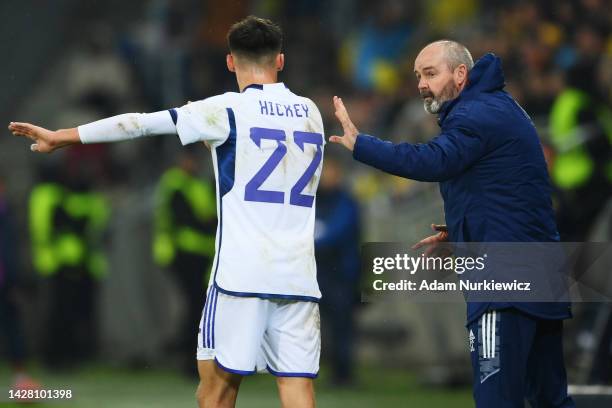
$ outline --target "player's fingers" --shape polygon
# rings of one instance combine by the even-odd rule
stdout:
[[[12,128],[29,129],[33,129],[34,127],[33,125],[29,123],[19,122],[10,122],[9,127],[9,128],[14,127]]]
[[[54,149],[46,143],[38,141],[38,142],[31,145],[30,148],[33,151],[39,153],[45,153],[47,154],[53,152]]]
[[[35,136],[29,129],[25,128],[17,127],[11,128],[11,132],[14,134],[12,135],[18,136],[27,137],[33,140],[36,140]]]
[[[9,125],[9,131],[10,129],[13,133],[17,133],[21,135],[28,136],[34,135],[34,130],[32,125],[26,123],[12,122]]]
[[[13,132],[13,135],[27,138],[33,141],[37,141],[37,137],[34,135],[28,133],[18,132]]]
[[[30,134],[32,133],[30,128],[24,126],[18,125],[14,125],[8,128],[13,132],[17,132],[21,134]]]

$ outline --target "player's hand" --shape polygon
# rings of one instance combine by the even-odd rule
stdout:
[[[437,231],[436,234],[423,239],[414,245],[411,249],[418,249],[424,247],[426,247],[424,254],[426,257],[430,256],[440,248],[441,244],[448,241],[448,231],[446,226],[442,225],[431,224],[432,231]]]
[[[329,141],[335,143],[341,144],[351,151],[353,151],[357,136],[359,132],[352,122],[344,105],[341,98],[334,96],[333,101],[335,109],[335,115],[342,125],[344,136],[338,136],[336,135],[330,136]]]
[[[29,138],[34,142],[30,147],[32,151],[43,153],[49,153],[61,147],[80,141],[77,129],[71,129],[54,131],[28,123],[15,122],[11,122],[7,128],[16,136],[20,136]]]

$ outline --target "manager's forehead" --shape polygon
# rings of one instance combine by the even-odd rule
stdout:
[[[439,42],[435,42],[426,46],[420,51],[415,60],[414,67],[415,71],[423,69],[429,66],[438,66],[444,62],[445,54],[445,47],[444,43]]]

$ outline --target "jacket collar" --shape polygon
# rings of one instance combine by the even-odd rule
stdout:
[[[438,116],[438,124],[441,126],[443,122],[457,103],[461,100],[467,100],[475,98],[479,93],[487,93],[503,89],[505,85],[505,81],[501,63],[501,59],[492,53],[487,53],[475,63],[474,67],[470,71],[468,75],[468,80],[466,86],[456,98],[443,103]]]

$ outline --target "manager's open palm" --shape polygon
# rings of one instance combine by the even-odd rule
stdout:
[[[341,98],[334,96],[333,101],[335,109],[335,115],[342,125],[344,136],[340,136],[334,135],[329,138],[330,142],[342,144],[345,147],[351,151],[353,151],[357,136],[359,132],[352,122]]]

